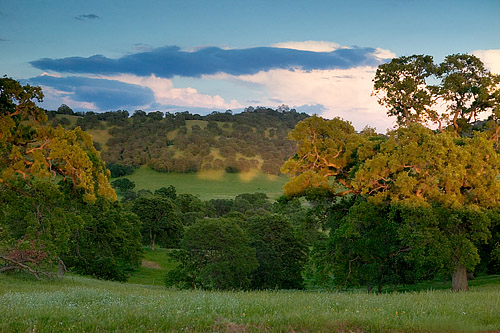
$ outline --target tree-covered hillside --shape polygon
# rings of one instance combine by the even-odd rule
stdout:
[[[257,169],[269,174],[280,174],[280,168],[284,161],[295,153],[296,144],[288,139],[288,134],[298,122],[308,117],[305,113],[300,113],[283,106],[277,110],[248,107],[243,113],[233,114],[230,110],[222,113],[215,111],[205,117],[187,112],[169,113],[136,111],[130,116],[127,111],[119,111],[100,113],[74,113],[67,105],[63,105],[56,111],[47,112],[54,126],[59,124],[70,128],[78,126],[92,134],[97,147],[102,152],[102,156],[113,176],[117,176],[129,173],[132,169],[142,165],[147,165],[160,172],[195,172],[203,170],[225,170],[229,172],[243,172]]]

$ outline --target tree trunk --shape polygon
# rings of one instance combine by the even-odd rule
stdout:
[[[155,249],[155,242],[156,234],[153,234],[151,228],[150,230],[150,234],[151,246],[151,250],[154,251]]]
[[[461,264],[457,262],[456,271],[452,273],[452,291],[467,291],[469,290],[467,277],[467,271],[465,267]]]
[[[58,259],[58,275],[60,276],[64,276],[67,271],[67,269],[64,263],[61,259]]]

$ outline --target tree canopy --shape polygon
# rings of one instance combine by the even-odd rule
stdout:
[[[441,65],[434,65],[431,57],[418,55],[398,58],[379,66],[374,81],[374,89],[381,104],[387,107],[389,116],[397,116],[398,127],[382,136],[366,129],[358,134],[349,122],[339,119],[325,120],[315,116],[300,122],[290,134],[290,138],[298,142],[298,152],[283,165],[282,171],[294,176],[285,186],[285,194],[290,196],[305,195],[312,192],[333,198],[352,196],[363,198],[386,213],[384,218],[388,227],[394,220],[400,226],[392,232],[399,243],[398,247],[421,253],[427,253],[427,259],[446,266],[452,272],[453,290],[467,290],[466,270],[473,270],[479,260],[478,245],[488,240],[492,226],[489,211],[500,206],[500,157],[497,144],[500,127],[497,123],[500,101],[499,77],[487,71],[481,61],[472,55],[449,55]],[[351,218],[360,206],[356,203],[339,216],[346,224],[341,223],[329,236],[336,252],[343,251],[339,246],[353,227],[359,233],[359,218]],[[478,126],[474,123],[480,115],[489,118]],[[354,247],[360,251],[367,245],[366,239]],[[438,109],[437,101],[445,101],[446,110]],[[438,81],[434,86],[427,83],[432,75]],[[433,237],[423,237],[424,231],[432,230]],[[438,123],[438,131],[427,128],[433,123]],[[360,215],[362,220],[371,220],[369,214]],[[381,257],[394,257],[390,251]],[[363,258],[359,251],[355,258]]]
[[[48,124],[45,111],[35,105],[43,99],[43,93],[39,87],[24,86],[12,79],[5,77],[0,79],[0,199],[0,271],[25,270],[38,277],[52,273],[55,264],[63,274],[66,267],[83,274],[90,274],[100,278],[126,280],[128,271],[137,267],[140,253],[139,223],[136,216],[121,211],[121,207],[115,202],[116,196],[108,181],[109,173],[93,145],[90,135],[79,128],[68,130],[61,127],[54,128]]]

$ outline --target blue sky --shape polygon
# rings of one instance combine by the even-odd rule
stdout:
[[[371,79],[377,66],[395,56],[429,53],[438,62],[450,53],[472,53],[478,55],[492,71],[500,72],[500,0],[455,1],[399,0],[305,1],[205,1],[179,0],[150,1],[104,0],[97,1],[39,0],[0,0],[0,74],[42,86],[46,96],[43,106],[51,110],[64,103],[76,110],[106,111],[118,109],[176,111],[190,110],[201,113],[230,109],[237,111],[250,105],[276,107],[283,103],[309,113],[317,113],[329,118],[338,116],[351,121],[359,129],[370,124],[382,132],[393,123],[371,95]]]

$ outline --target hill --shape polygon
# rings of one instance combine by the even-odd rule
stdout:
[[[130,173],[134,169],[145,165],[154,170],[161,172],[171,172],[188,173],[202,171],[225,171],[229,173],[252,172],[259,171],[272,175],[279,175],[281,164],[295,153],[296,145],[286,137],[298,122],[308,117],[308,115],[284,108],[277,110],[251,107],[238,114],[214,112],[205,116],[183,112],[173,114],[156,111],[148,113],[138,110],[130,117],[128,111],[119,111],[100,113],[88,112],[84,114],[73,113],[69,108],[63,111],[53,111],[47,112],[53,125],[62,125],[69,128],[79,126],[90,133],[114,177]]]

